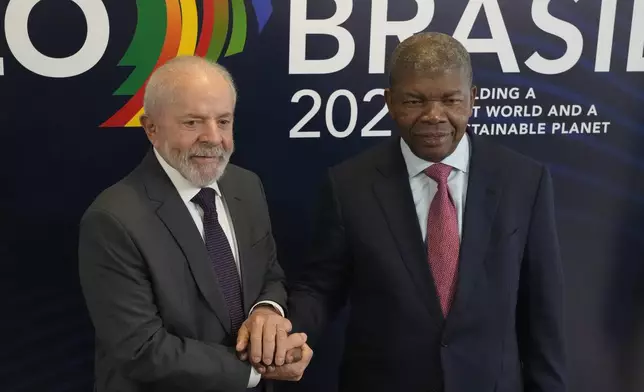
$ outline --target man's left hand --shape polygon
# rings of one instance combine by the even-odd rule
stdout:
[[[302,357],[299,361],[281,366],[269,366],[268,369],[260,370],[262,374],[262,378],[275,380],[288,381],[300,381],[312,358],[313,352],[307,344],[304,344],[301,349],[301,353]]]

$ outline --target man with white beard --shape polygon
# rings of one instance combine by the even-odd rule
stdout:
[[[292,328],[285,316],[286,297],[283,272],[277,260],[268,211],[261,181],[254,173],[228,163],[233,150],[233,126],[236,91],[231,75],[222,67],[199,57],[178,57],[159,68],[151,77],[146,88],[141,123],[153,147],[138,167],[126,177],[99,195],[82,218],[79,242],[79,272],[84,295],[96,332],[96,391],[142,392],[147,391],[271,391],[270,380],[299,380],[313,355],[303,334],[288,334]],[[248,353],[238,354],[235,349],[236,336],[242,325],[247,329],[277,337],[274,341],[249,347],[250,353],[268,351],[276,360],[256,369],[247,362]]]

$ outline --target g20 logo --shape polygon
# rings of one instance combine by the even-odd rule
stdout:
[[[133,67],[131,74],[113,94],[130,97],[125,104],[108,119],[102,123],[100,127],[132,127],[141,126],[138,119],[143,110],[143,96],[145,83],[154,70],[172,58],[183,55],[196,55],[215,60],[242,52],[245,46],[247,33],[247,6],[244,0],[137,0],[137,25],[131,43],[118,65]],[[108,46],[110,37],[110,24],[107,10],[102,0],[72,0],[81,10],[86,20],[87,30],[84,44],[75,54],[64,58],[54,58],[44,55],[34,46],[29,37],[28,24],[29,16],[40,0],[10,0],[5,13],[5,33],[8,46],[15,59],[28,70],[45,77],[56,78],[74,77],[90,70],[101,60]],[[271,0],[252,0],[251,4],[261,32],[272,12]],[[3,59],[0,57],[0,75],[4,74]],[[201,2],[201,7],[197,7],[197,1]]]

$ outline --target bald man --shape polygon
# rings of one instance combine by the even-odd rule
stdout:
[[[398,136],[329,170],[327,185],[310,260],[289,292],[289,316],[295,331],[307,332],[313,347],[322,328],[348,300],[350,309],[339,390],[343,392],[365,391],[374,392],[566,392],[561,261],[555,225],[551,176],[544,165],[476,135],[467,127],[476,96],[469,54],[457,40],[445,34],[422,33],[404,40],[393,53],[390,66],[390,84],[385,96],[389,111],[398,128]]]
[[[262,184],[255,174],[228,163],[233,150],[233,127],[236,92],[232,77],[223,67],[198,57],[180,57],[165,64],[152,75],[146,87],[141,123],[153,147],[137,168],[126,177],[99,195],[83,216],[80,228],[79,265],[82,288],[96,332],[96,392],[197,392],[271,391],[270,379],[298,380],[312,357],[303,334],[288,334],[292,325],[285,319],[286,301],[283,272],[278,263]],[[270,368],[257,366],[259,372],[235,350],[236,335],[242,326],[253,331],[271,331],[277,338],[262,349],[279,358]],[[301,352],[301,358],[292,358],[293,352]]]

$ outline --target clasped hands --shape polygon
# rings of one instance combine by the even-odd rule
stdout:
[[[299,381],[302,377],[306,368],[310,362],[314,351],[306,344],[307,336],[303,333],[288,334],[293,329],[290,321],[279,314],[270,306],[258,306],[250,315],[240,328],[237,339],[236,350],[240,359],[244,361],[248,360],[255,369],[266,379],[289,381]]]

